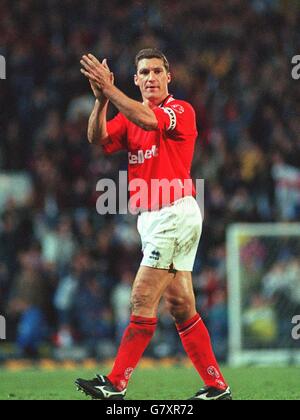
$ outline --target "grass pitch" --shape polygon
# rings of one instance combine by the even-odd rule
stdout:
[[[30,369],[15,371],[1,369],[0,374],[0,400],[86,400],[84,396],[76,391],[73,381],[78,377],[90,378],[94,376],[96,370],[78,369],[73,370],[67,369],[52,370]],[[280,367],[268,368],[248,367],[235,369],[227,368],[223,369],[225,375],[232,388],[234,400],[300,400],[300,368],[292,367],[286,368]],[[192,396],[201,386],[197,373],[191,368],[180,366],[176,367],[138,369],[133,375],[126,400],[185,400]],[[104,374],[110,369],[106,366],[98,370]]]

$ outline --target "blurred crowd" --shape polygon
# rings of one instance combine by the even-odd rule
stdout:
[[[48,343],[61,357],[69,351],[84,350],[87,355],[102,357],[112,355],[128,322],[130,289],[141,258],[140,244],[133,216],[99,216],[96,211],[96,183],[103,178],[118,179],[118,171],[127,168],[126,153],[106,158],[99,147],[89,146],[86,135],[87,121],[93,106],[93,98],[87,82],[80,72],[80,56],[90,51],[100,58],[106,58],[115,74],[117,86],[130,96],[139,99],[139,93],[133,83],[135,53],[146,47],[159,47],[170,60],[173,80],[170,90],[173,95],[192,103],[197,113],[199,134],[193,168],[193,178],[205,179],[205,225],[196,263],[194,277],[198,306],[211,332],[218,358],[225,359],[227,350],[226,228],[232,222],[289,221],[300,220],[300,122],[299,115],[300,83],[291,78],[291,58],[300,52],[300,9],[298,0],[196,0],[129,1],[107,0],[24,0],[16,1],[0,0],[0,52],[7,60],[7,81],[0,81],[0,173],[11,176],[17,173],[28,179],[28,193],[20,200],[24,187],[9,195],[0,177],[1,222],[0,227],[0,312],[7,316],[9,340],[16,342],[20,356],[38,357],[41,343]],[[172,321],[162,304],[159,329],[149,353],[157,357],[178,354],[182,352]],[[110,107],[111,118],[116,111]]]
[[[244,348],[249,349],[289,348],[299,347],[298,341],[293,340],[291,334],[291,321],[296,314],[300,314],[300,245],[299,238],[275,237],[246,238],[241,249],[241,269],[243,273],[242,292],[242,312]]]

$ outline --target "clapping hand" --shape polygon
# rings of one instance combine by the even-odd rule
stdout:
[[[100,101],[106,99],[103,90],[108,86],[114,84],[114,76],[112,72],[111,72],[107,63],[107,59],[103,59],[102,64],[96,57],[91,54],[83,56],[80,62],[82,66],[81,72],[84,76],[88,78],[93,92],[95,97]]]

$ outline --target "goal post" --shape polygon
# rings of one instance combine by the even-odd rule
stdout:
[[[300,364],[300,340],[293,338],[293,317],[300,315],[300,223],[271,223],[269,224],[235,224],[230,226],[227,231],[227,261],[228,295],[229,339],[229,363],[233,366],[249,364]]]

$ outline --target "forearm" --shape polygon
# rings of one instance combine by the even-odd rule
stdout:
[[[108,103],[108,101],[102,101],[96,100],[95,106],[89,119],[88,130],[88,139],[91,144],[104,144],[108,138],[107,126],[106,122]]]
[[[103,89],[103,93],[126,118],[135,124],[148,131],[156,130],[158,126],[158,122],[154,113],[151,109],[139,102],[131,99],[116,87],[113,85],[109,85]]]

